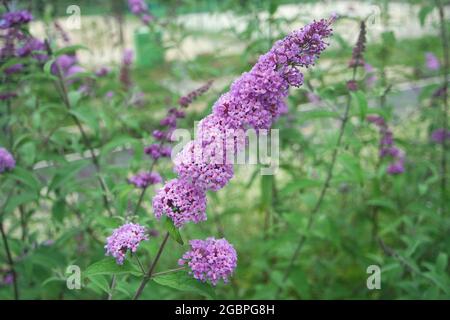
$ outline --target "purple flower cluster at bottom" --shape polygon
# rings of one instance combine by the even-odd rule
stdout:
[[[164,214],[171,219],[176,227],[181,227],[187,222],[191,221],[197,223],[206,220],[206,196],[203,191],[194,185],[186,181],[177,179],[172,179],[166,183],[164,187],[159,190],[153,199],[153,207],[155,216],[158,220]]]
[[[205,282],[209,281],[213,286],[217,285],[218,281],[222,279],[226,284],[229,280],[229,278],[233,273],[237,265],[237,255],[235,250],[231,244],[225,239],[216,239],[211,237],[204,240],[191,240],[190,243],[191,249],[184,254],[178,263],[182,266],[187,264],[191,270],[189,273],[193,275],[195,279]]]

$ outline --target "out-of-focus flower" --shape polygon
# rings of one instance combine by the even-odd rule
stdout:
[[[121,83],[123,88],[127,91],[131,88],[132,84],[131,73],[130,75],[131,70],[131,66],[133,62],[134,52],[130,49],[126,49],[123,54],[122,62],[119,74],[119,79]]]
[[[361,20],[360,26],[360,30],[357,42],[354,48],[353,47],[352,57],[349,63],[349,67],[353,68],[356,67],[360,66],[364,66],[364,61],[363,54],[365,50],[366,36],[366,29],[365,22]]]
[[[378,78],[377,77],[375,73],[375,70],[371,64],[365,63],[364,66],[365,72],[366,70],[367,76],[365,82],[366,82],[366,86],[370,88],[371,87],[375,84]]]
[[[321,101],[320,97],[314,93],[309,91],[306,94],[306,96],[309,102],[316,105],[320,103]]]
[[[444,141],[445,140],[450,139],[450,130],[445,130],[444,128],[440,128],[435,130],[431,133],[431,140],[436,143],[443,143]]]
[[[157,184],[162,182],[162,177],[156,172],[141,172],[132,177],[128,179],[129,183],[133,184],[134,185],[138,188],[144,189],[151,185]]]
[[[128,223],[114,230],[111,236],[107,238],[107,243],[105,246],[106,251],[106,255],[110,255],[113,256],[118,264],[123,264],[127,252],[129,249],[132,253],[136,252],[136,251],[140,243],[145,240],[148,240],[145,227],[138,224]]]
[[[0,173],[2,173],[6,171],[14,169],[16,163],[14,158],[9,151],[4,148],[0,147]]]
[[[435,71],[439,69],[440,68],[440,64],[439,60],[433,53],[429,52],[428,51],[425,55],[426,65],[427,69],[428,69],[431,71]]]
[[[105,66],[100,67],[97,71],[96,69],[95,74],[97,77],[103,77],[108,75],[110,71],[110,68]]]
[[[33,20],[33,16],[30,12],[25,10],[20,10],[22,11],[18,11],[8,12],[4,13],[0,21],[0,29],[6,29],[14,27],[18,27],[23,24],[25,24]]]
[[[148,9],[148,7],[144,0],[128,0],[128,5],[131,12],[138,17],[139,17],[144,24],[147,25],[152,21],[154,20],[154,17],[153,17]]]
[[[216,239],[211,237],[204,240],[191,240],[190,242],[191,249],[186,252],[178,262],[180,266],[187,265],[190,269],[190,273],[194,278],[203,282],[209,281],[213,286],[217,285],[218,281],[222,279],[226,283],[227,283],[237,267],[237,253],[231,244],[225,239]]]
[[[356,81],[354,80],[349,80],[347,83],[347,89],[350,91],[357,91],[358,89],[358,85]]]
[[[192,102],[200,96],[207,92],[212,85],[214,81],[208,81],[207,83],[198,88],[184,96],[182,96],[179,100],[179,104],[180,106],[185,108],[189,106]]]
[[[366,118],[368,122],[375,124],[378,128],[380,133],[379,154],[380,158],[385,158],[389,157],[393,162],[390,163],[387,169],[387,173],[392,175],[399,174],[403,173],[405,170],[404,165],[405,157],[405,153],[394,145],[393,133],[392,133],[383,117],[376,115],[368,115]]]

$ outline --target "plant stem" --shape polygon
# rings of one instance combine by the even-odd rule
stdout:
[[[100,163],[88,138],[79,119],[74,115],[70,114],[71,119],[73,120],[77,127],[81,135],[83,142],[89,150],[93,164],[97,172],[97,178],[99,182],[102,192],[103,203],[105,208],[108,212],[110,216],[113,216],[109,203],[107,196],[108,191],[106,184],[100,175]],[[56,86],[66,108],[70,111],[72,108],[68,95],[67,90],[62,74],[60,66],[55,61],[56,70],[58,81]],[[50,56],[53,54],[48,41],[46,41],[47,50]]]
[[[442,47],[444,60],[443,71],[443,108],[442,125],[444,132],[444,136],[443,140],[441,144],[442,148],[441,167],[441,194],[442,200],[441,209],[444,214],[446,212],[447,198],[447,189],[446,191],[447,183],[447,148],[448,118],[448,84],[449,80],[448,75],[450,67],[449,54],[449,41],[447,33],[446,23],[444,9],[443,5],[441,0],[436,0],[437,6],[438,6],[440,25],[440,30],[442,42]]]
[[[109,293],[108,294],[108,300],[112,300],[113,294],[114,288],[115,290],[116,282],[116,275],[113,275],[111,280]]]
[[[0,221],[0,231],[6,253],[7,258],[11,273],[12,273],[13,277],[14,297],[15,301],[19,299],[19,295],[17,281],[17,274],[15,270],[15,266],[12,257],[5,230],[4,231],[3,221]]]
[[[167,232],[160,246],[156,256],[153,262],[153,263],[150,264],[149,268],[140,285],[134,296],[133,300],[138,300],[141,295],[146,285],[153,275],[156,266],[159,260],[164,249],[170,234]]]
[[[296,247],[284,274],[282,282],[284,283],[287,280],[296,260],[297,260],[307,238],[306,233],[313,227],[314,219],[322,204],[330,184],[330,182],[333,176],[333,172],[344,133],[347,123],[349,119],[349,112],[351,104],[351,96],[349,93],[347,100],[347,102],[342,120],[338,136],[337,142],[333,151],[330,165],[329,166],[325,181],[322,187],[319,197],[308,218],[306,229],[304,234],[301,235],[299,239]],[[352,81],[355,81],[356,75],[357,65],[354,65],[352,72]],[[283,289],[282,287],[279,287],[276,295],[276,299],[280,295]]]

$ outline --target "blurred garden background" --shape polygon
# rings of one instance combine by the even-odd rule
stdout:
[[[446,1],[405,0],[339,1],[239,0],[203,1],[185,0],[145,1],[147,7],[133,8],[135,1],[107,0],[57,0],[2,1],[0,30],[2,35],[0,102],[0,147],[13,154],[15,166],[0,161],[0,223],[2,235],[0,254],[0,299],[133,299],[142,277],[141,264],[145,267],[156,257],[168,225],[153,216],[152,198],[162,183],[141,190],[130,178],[141,171],[156,170],[166,181],[176,176],[170,157],[154,162],[146,147],[159,141],[155,130],[162,130],[167,114],[178,108],[177,127],[194,131],[194,123],[209,114],[215,101],[278,40],[310,22],[335,16],[328,47],[312,67],[303,68],[304,84],[290,89],[287,101],[288,111],[273,124],[280,134],[279,168],[274,175],[261,175],[261,165],[234,165],[234,178],[221,191],[208,192],[207,221],[188,225],[171,234],[153,276],[143,291],[140,299],[450,299],[450,210],[448,100],[450,2]],[[187,249],[189,240],[211,237],[226,238],[237,252],[237,267],[229,283],[215,286],[192,279],[184,271],[164,272],[179,268],[178,261]],[[136,261],[134,252],[121,267],[105,254],[105,244],[114,229],[130,221],[144,225],[150,238],[140,244]],[[21,33],[11,45],[8,34],[15,24],[4,19],[8,12],[28,10],[34,18],[20,27]],[[81,272],[81,288],[68,287],[69,266],[78,266]],[[369,288],[370,265],[381,268],[380,288]],[[355,46],[358,41],[364,48],[355,68]],[[397,153],[383,154],[384,139]]]

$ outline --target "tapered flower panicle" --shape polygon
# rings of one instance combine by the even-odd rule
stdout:
[[[0,147],[0,173],[2,173],[6,171],[11,170],[15,167],[15,160],[9,151],[5,149]]]
[[[190,222],[198,223],[206,220],[206,196],[204,191],[188,181],[178,179],[174,179],[167,182],[164,187],[161,188],[153,198],[153,205],[154,213],[157,219],[160,219],[164,214],[171,219],[176,227],[182,227],[185,223]]]
[[[225,239],[216,239],[211,237],[204,240],[191,240],[190,242],[191,250],[185,253],[179,261],[179,265],[187,265],[190,269],[190,274],[192,274],[194,278],[203,282],[209,281],[214,286],[222,279],[226,284],[229,280],[229,278],[233,273],[237,265],[237,255],[235,250],[231,244]]]
[[[118,264],[123,264],[127,251],[129,250],[134,253],[137,249],[140,243],[145,240],[148,240],[145,227],[138,224],[128,223],[114,230],[111,236],[107,238],[107,243],[105,246],[106,251],[106,255],[110,255],[113,256]]]
[[[385,158],[387,157],[393,160],[389,165],[387,169],[387,173],[391,175],[402,174],[405,170],[404,166],[405,158],[405,152],[394,146],[394,141],[393,132],[391,131],[383,117],[376,115],[370,115],[365,119],[369,122],[377,126],[379,130],[380,134],[379,153],[380,158]]]
[[[151,185],[159,183],[163,182],[162,181],[162,177],[156,172],[141,172],[130,178],[128,180],[129,183],[134,185],[138,188],[144,189]]]

